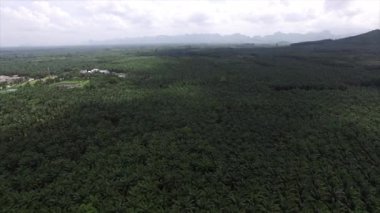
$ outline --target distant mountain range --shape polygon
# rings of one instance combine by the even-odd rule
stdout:
[[[240,34],[223,35],[217,34],[190,34],[170,36],[164,35],[157,36],[143,37],[126,38],[109,40],[101,41],[91,41],[90,44],[101,45],[124,44],[241,44],[245,43],[266,44],[271,44],[278,43],[283,45],[293,43],[307,41],[312,41],[326,39],[331,39],[340,37],[342,36],[336,36],[332,34],[328,31],[321,31],[323,32],[318,32],[302,34],[296,33],[284,33],[278,32],[271,35],[263,36],[254,36],[252,37]]]

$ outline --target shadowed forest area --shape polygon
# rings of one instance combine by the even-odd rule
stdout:
[[[287,47],[261,48],[227,46],[125,47],[73,47],[49,49],[4,49],[0,55],[0,75],[17,75],[37,79],[50,75],[58,76],[47,80],[10,86],[18,91],[0,93],[0,204],[2,212],[18,212],[22,211],[55,212],[200,212],[205,211],[239,212],[243,211],[264,212],[380,212],[380,52],[376,45],[344,48],[311,44],[304,44]],[[97,68],[126,74],[124,78],[102,74],[80,74],[79,70]],[[67,88],[53,86],[62,81],[84,82],[80,87]]]

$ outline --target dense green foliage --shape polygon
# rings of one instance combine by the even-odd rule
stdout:
[[[55,86],[60,82],[46,82],[20,87],[16,92],[0,94],[0,207],[3,212],[35,211],[40,212],[127,212],[187,212],[209,211],[235,212],[250,210],[261,212],[326,212],[331,211],[380,212],[380,84],[379,55],[375,53],[349,51],[329,53],[290,47],[261,49],[243,48],[170,48],[164,49],[114,48],[23,50],[10,50],[2,52],[0,60],[0,74],[18,74],[36,77],[47,75],[47,69],[67,81],[86,82],[82,87],[67,89]],[[90,69],[96,67],[126,73],[126,78],[104,75],[79,75],[79,69]]]

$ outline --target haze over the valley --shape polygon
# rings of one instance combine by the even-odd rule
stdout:
[[[20,1],[0,0],[0,47],[17,46],[46,46],[69,45],[107,44],[130,43],[181,43],[185,41],[189,43],[239,43],[296,42],[340,37],[353,35],[380,28],[380,0],[298,0],[242,1],[220,0],[198,1],[147,0],[143,1]]]

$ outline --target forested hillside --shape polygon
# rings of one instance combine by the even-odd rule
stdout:
[[[245,212],[380,212],[380,54],[370,50],[333,52],[293,47],[274,48],[194,47],[115,47],[74,48],[55,49],[3,50],[0,56],[0,75],[20,75],[30,81],[6,86],[0,94],[0,212]],[[125,78],[102,73],[80,74],[80,70],[103,69],[125,74]]]
[[[293,47],[297,47],[312,48],[320,50],[339,51],[348,51],[363,52],[373,52],[380,53],[380,30],[376,29],[366,33],[336,40],[328,39],[317,41],[306,42],[296,43],[292,44]]]

